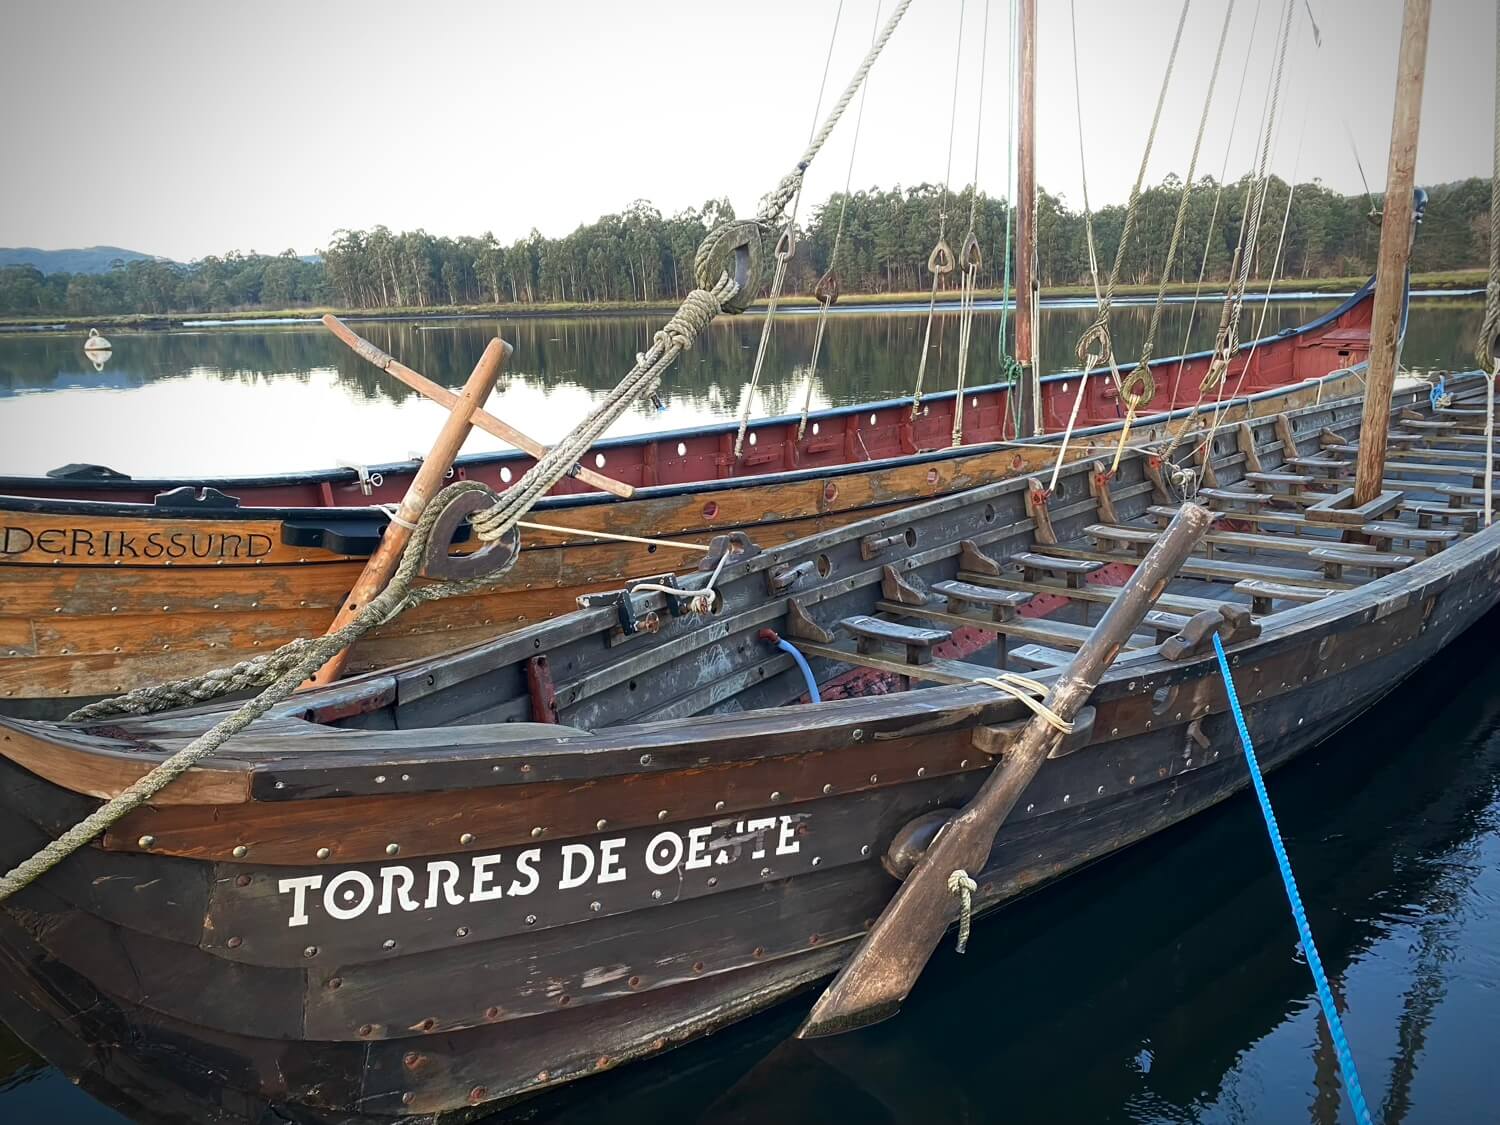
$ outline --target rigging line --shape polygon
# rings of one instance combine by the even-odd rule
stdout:
[[[1494,435],[1496,370],[1500,367],[1500,2],[1496,4],[1496,76],[1495,83],[1489,243],[1489,268],[1486,297],[1486,310],[1481,332],[1476,348],[1476,358],[1486,377],[1486,449],[1493,450]],[[1484,518],[1486,527],[1491,525],[1493,516],[1493,457],[1486,457]]]
[[[1086,368],[1099,359],[1108,359],[1113,378],[1128,406],[1125,422],[1111,472],[1117,467],[1137,409],[1145,395],[1126,393],[1127,383],[1120,382],[1108,329],[1109,309],[1139,209],[1140,195],[1178,53],[1191,0],[1184,0],[1170,50],[1140,166],[1128,203],[1114,262],[1106,289],[1099,301],[1099,310],[1095,321],[1080,338],[1076,348]],[[1145,374],[1139,367],[1132,377]],[[1090,355],[1097,357],[1091,362],[1086,357]]]
[[[982,262],[982,257],[975,232],[979,191],[979,172],[983,133],[983,113],[990,5],[990,0],[985,0],[974,152],[974,175],[970,186],[971,202],[968,229],[960,255],[963,270],[959,322],[959,350],[957,364],[957,380],[951,445],[962,445],[964,400],[978,277]]]
[[[838,277],[835,272],[845,224],[852,180],[852,174],[857,153],[868,84],[860,92],[839,215],[827,269],[814,290],[820,306],[798,427],[797,441],[804,437],[808,422],[812,395],[827,321],[828,311],[839,295]],[[871,40],[873,45],[880,28],[880,15],[883,0],[876,0]]]
[[[1008,356],[1007,335],[1011,296],[1012,224],[1017,191],[1015,159],[1017,126],[1018,30],[1018,0],[1009,0],[1008,18],[1007,114],[1006,181],[1006,204],[1003,255],[1003,278],[997,348],[1002,373],[1013,389],[1017,384],[1015,374],[1017,367],[1013,357]],[[1010,409],[1011,395],[1007,393],[1003,418],[1009,417],[1013,424],[1013,436],[1021,438],[1019,416]]]
[[[945,241],[946,224],[956,120],[966,0],[959,0],[959,15],[956,38],[953,86],[950,113],[950,125],[944,181],[938,216],[938,242],[929,256],[928,267],[932,275],[932,281],[926,325],[912,399],[911,417],[915,418],[921,413],[922,391],[928,361],[933,323],[935,318],[935,299],[942,275],[952,271],[954,264],[952,251]]]
[[[756,355],[745,395],[733,452],[736,460],[741,457],[755,395],[763,369],[776,314],[790,259],[795,254],[796,236],[796,222],[803,180],[799,177],[791,198],[789,211],[775,250],[776,264]],[[809,146],[816,134],[843,7],[843,0],[839,0],[836,12],[809,134]]]
[[[1225,179],[1242,106],[1244,92],[1250,71],[1255,37],[1264,0],[1257,0],[1250,31],[1246,41],[1245,61],[1237,93],[1210,217],[1207,226],[1208,231],[1205,241],[1182,347],[1179,353],[1181,357],[1173,381],[1169,402],[1175,402],[1190,345],[1216,227],[1216,221],[1222,201]],[[1199,404],[1204,394],[1200,389]]]
[[[1140,405],[1155,397],[1156,386],[1150,370],[1151,355],[1165,305],[1166,291],[1170,281],[1185,224],[1208,118],[1212,106],[1234,12],[1235,0],[1228,0],[1189,163],[1175,217],[1148,328],[1137,365],[1120,387],[1127,398],[1128,412],[1120,447],[1121,454],[1133,418]],[[1094,358],[1091,350],[1086,357],[1085,372],[1074,402],[1068,428],[1071,433],[1089,373],[1087,359]],[[1061,451],[1048,488],[1054,487],[1063,463]],[[1111,471],[1118,466],[1118,453]]]

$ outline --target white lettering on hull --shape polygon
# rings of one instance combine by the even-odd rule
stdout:
[[[622,882],[631,877],[631,859],[624,853],[627,837],[614,837],[591,842],[571,842],[554,849],[531,848],[520,851],[507,864],[507,852],[471,856],[465,866],[450,859],[435,859],[420,867],[403,864],[381,866],[376,879],[357,869],[279,879],[278,893],[290,896],[287,927],[308,925],[309,895],[321,891],[321,904],[328,917],[341,922],[360,918],[374,906],[376,915],[523,897],[537,892],[546,878],[558,892]],[[714,834],[724,823],[695,826],[684,831],[665,829],[652,836],[637,859],[654,876],[732,863],[744,850],[754,860],[798,853],[797,823],[806,817],[780,815],[735,822],[731,833]]]

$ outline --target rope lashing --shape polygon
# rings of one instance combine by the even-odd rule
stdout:
[[[1317,949],[1241,707],[1223,645],[1218,633],[1213,633],[1212,640],[1233,718],[1242,744],[1249,772],[1283,883],[1299,938],[1336,1051],[1340,1071],[1357,1121],[1364,1125],[1371,1125],[1372,1119],[1363,1092],[1353,1057],[1323,965]]]
[[[730,555],[730,551],[724,551],[707,581],[702,587],[686,589],[665,583],[642,582],[629,587],[632,592],[640,591],[657,592],[674,597],[687,599],[689,611],[696,614],[705,614],[711,612],[719,601],[720,596],[715,587],[724,566]]]
[[[1036,680],[1014,673],[1004,672],[995,677],[976,677],[971,682],[989,687],[1015,698],[1060,733],[1065,735],[1072,733],[1075,724],[1064,719],[1042,701],[1048,693],[1049,687]]]
[[[956,947],[956,952],[961,954],[965,952],[970,937],[972,918],[972,896],[979,889],[976,882],[964,869],[956,869],[948,876],[947,885],[949,893],[960,898],[959,923]]]

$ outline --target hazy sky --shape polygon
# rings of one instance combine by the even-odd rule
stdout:
[[[557,235],[644,197],[667,213],[726,193],[743,214],[792,165],[808,135],[839,0],[605,0],[284,2],[7,0],[0,14],[0,101],[5,105],[0,245],[73,246],[110,243],[185,260],[230,249],[314,252],[340,227],[424,228],[435,234]],[[1009,0],[916,0],[872,75],[853,176],[856,187],[943,180],[961,10],[963,25],[952,177],[955,187],[973,177],[985,17],[990,23],[978,175],[983,191],[1005,193]],[[1314,47],[1307,0],[1299,0],[1273,165],[1280,174],[1359,191],[1354,147],[1376,192],[1384,184],[1401,0],[1309,0],[1323,43]],[[1076,0],[1091,202],[1123,201],[1135,176],[1180,5],[1176,0]],[[1418,181],[1432,183],[1489,172],[1496,11],[1490,0],[1434,0]],[[1228,162],[1231,178],[1250,166],[1282,0],[1238,0],[1199,171],[1220,174],[1241,74],[1251,65]],[[1039,181],[1075,205],[1081,200],[1068,2],[1039,0]],[[1194,0],[1148,180],[1185,171],[1227,0]],[[834,97],[869,43],[876,0],[844,0],[825,103]],[[807,177],[811,203],[844,186],[854,110]]]

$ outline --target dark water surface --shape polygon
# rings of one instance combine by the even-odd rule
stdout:
[[[83,356],[83,333],[0,336],[0,474],[37,474],[70,462],[101,463],[135,476],[256,474],[400,460],[427,449],[441,424],[443,412],[358,357],[314,323],[117,334],[114,351],[100,372]],[[498,333],[515,346],[508,376],[489,401],[490,410],[543,442],[559,439],[617,382],[665,319],[660,315],[586,318],[478,319],[364,323],[358,331],[418,371],[447,386],[460,387],[489,337]],[[884,399],[911,393],[926,325],[925,311],[883,313],[849,309],[830,317],[813,395],[814,407]],[[738,415],[763,320],[721,317],[671,371],[663,388],[664,413],[635,405],[616,423],[614,434],[681,427]],[[1413,367],[1467,366],[1483,305],[1473,298],[1419,300],[1413,312],[1404,359]],[[800,411],[817,318],[796,311],[777,319],[755,404],[755,417]],[[1082,301],[1043,309],[1039,335],[1044,372],[1076,367],[1074,347],[1093,314]],[[1208,346],[1217,325],[1218,301],[1205,300],[1194,319],[1186,302],[1167,305],[1155,349],[1160,356]],[[1327,297],[1248,307],[1245,336],[1262,323],[1267,334],[1307,322],[1338,303]],[[956,381],[957,314],[948,312],[934,326],[926,383],[927,390],[952,388]],[[1000,312],[987,308],[977,313],[969,368],[971,385],[996,379]],[[1112,328],[1117,355],[1138,357],[1150,308],[1127,304],[1115,308]],[[485,434],[474,433],[465,448],[480,450],[500,447]]]
[[[980,922],[964,957],[944,945],[899,1017],[866,1031],[814,1043],[788,1042],[811,996],[666,1055],[524,1104],[502,1120],[542,1125],[672,1122],[864,1125],[1065,1122],[1352,1122],[1255,802],[1245,794]],[[1500,696],[1495,614],[1358,722],[1269,779],[1276,810],[1376,1119],[1386,1125],[1500,1122]],[[127,336],[102,375],[85,373],[77,336],[0,340],[0,471],[14,471],[16,404],[57,394],[100,399],[133,427],[147,424],[125,404],[133,396],[228,385],[276,398],[285,412],[326,373],[342,410],[357,402],[369,420],[406,400],[309,328]],[[580,403],[609,383],[654,320],[503,322],[498,329],[517,344],[518,387],[536,396],[534,413],[509,416],[551,438],[567,427],[548,402]],[[834,320],[825,400],[846,401],[904,393],[922,319],[858,315]],[[0,1027],[0,1122],[106,1125],[122,1120],[78,1091]],[[758,323],[723,328],[670,385],[670,423],[731,412]],[[458,383],[495,321],[419,330],[411,325],[366,325],[367,335],[443,383]],[[1427,301],[1415,307],[1405,355],[1410,366],[1462,365],[1483,311],[1476,303]],[[121,448],[161,441],[128,468],[212,469],[207,450],[259,451],[241,414],[217,420],[218,441],[179,461],[169,432]],[[799,382],[784,375],[810,345],[811,321],[787,321],[769,365],[772,408],[784,408]],[[1051,310],[1044,317],[1047,365],[1060,367],[1086,314]],[[79,434],[47,433],[54,462],[100,458]],[[1267,324],[1294,324],[1330,304],[1273,306]],[[397,456],[427,440],[437,423],[424,411],[420,433],[368,458]],[[993,319],[976,336],[981,372],[994,362]],[[174,426],[207,428],[190,402]],[[292,447],[308,455],[293,464],[327,464],[316,446]]]

